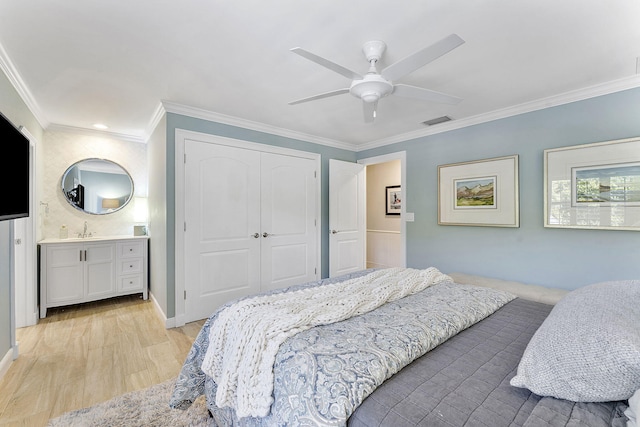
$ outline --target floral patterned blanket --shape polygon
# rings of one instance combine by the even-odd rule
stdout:
[[[201,367],[208,345],[209,331],[221,308],[208,319],[196,339],[179,375],[169,406],[186,409],[200,394],[206,394],[208,407],[219,426],[262,426],[285,425],[345,426],[348,418],[363,400],[387,379],[417,358],[459,332],[487,317],[515,297],[508,293],[487,288],[456,284],[451,281],[445,281],[429,287],[420,292],[386,304],[370,312],[328,325],[316,326],[287,339],[279,348],[274,366],[273,402],[269,415],[260,418],[252,417],[238,418],[231,408],[218,408],[215,404],[217,384],[201,371]],[[328,279],[273,292],[281,292],[338,282],[369,273],[370,270],[338,278]]]

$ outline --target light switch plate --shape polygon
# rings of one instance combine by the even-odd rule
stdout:
[[[405,215],[405,220],[408,222],[413,222],[414,220],[414,213],[412,212],[406,212]]]

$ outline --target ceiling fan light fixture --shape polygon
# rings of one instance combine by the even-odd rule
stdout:
[[[373,103],[379,100],[381,95],[375,92],[366,92],[368,93],[364,93],[361,95],[361,99],[365,102],[369,103]]]
[[[367,74],[363,80],[354,80],[350,88],[350,92],[354,97],[362,99],[365,102],[375,102],[391,93],[393,90],[393,85],[389,82],[378,75],[372,74]]]

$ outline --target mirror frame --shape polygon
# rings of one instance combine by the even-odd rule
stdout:
[[[119,211],[129,204],[134,197],[135,193],[135,187],[133,179],[130,173],[121,165],[114,161],[102,158],[84,158],[72,164],[66,169],[61,178],[60,186],[64,199],[73,207],[81,212],[92,215],[108,215]],[[89,161],[101,161],[109,163],[121,169],[128,178],[131,186],[131,190],[129,196],[122,205],[112,210],[105,212],[92,212],[80,207],[72,200],[70,198],[64,186],[65,179],[69,173],[73,168],[78,166],[82,163]]]

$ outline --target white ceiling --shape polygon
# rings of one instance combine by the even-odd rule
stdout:
[[[166,110],[194,114],[313,141],[360,149],[434,132],[438,126],[458,126],[637,86],[640,49],[640,2],[636,0],[476,0],[463,2],[452,0],[306,0],[1,0],[0,5],[0,64],[44,127],[90,128],[96,121],[109,125],[109,132],[144,141],[163,102]],[[379,39],[388,44],[379,69],[453,33],[458,34],[466,43],[397,82],[428,88],[464,98],[458,105],[437,104],[392,96],[380,100],[376,122],[364,124],[361,101],[347,94],[292,106],[289,101],[349,86],[350,80],[288,51],[299,46],[362,74],[369,68],[361,49],[365,41]],[[454,118],[453,122],[428,128],[420,122],[444,115]]]

